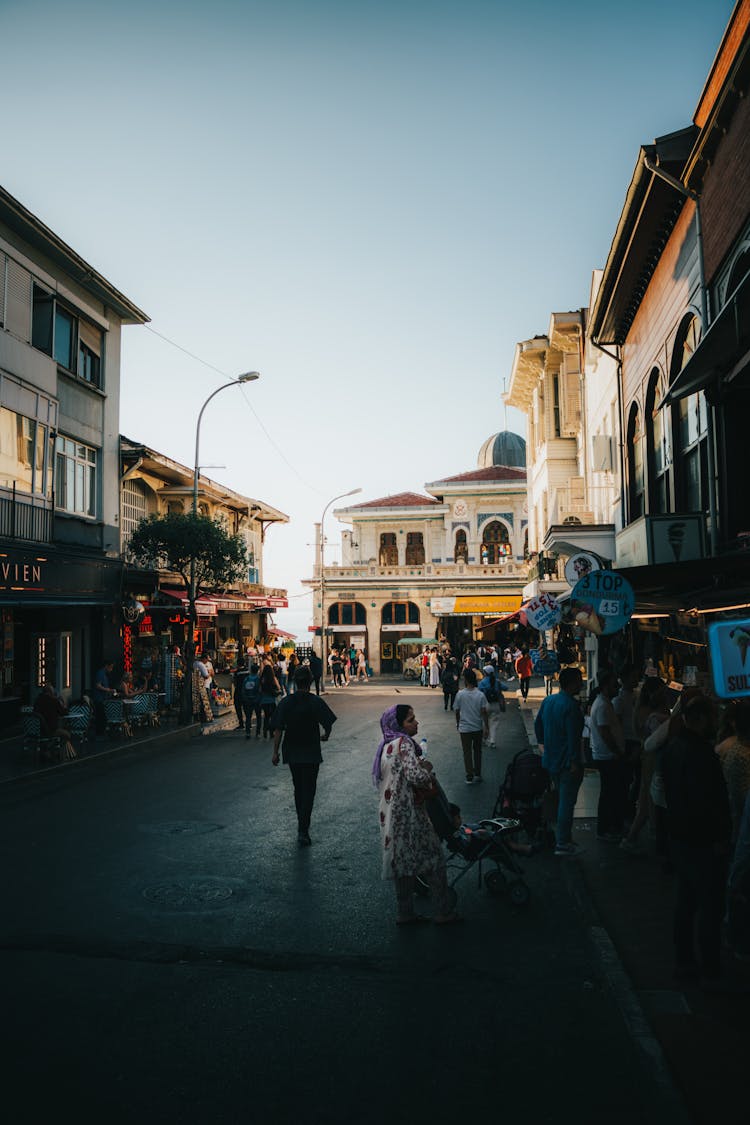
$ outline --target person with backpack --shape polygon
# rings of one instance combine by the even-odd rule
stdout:
[[[241,729],[245,727],[245,721],[243,695],[243,689],[244,681],[250,671],[243,659],[240,658],[236,669],[233,675],[233,703],[238,722],[237,729]]]
[[[444,697],[444,711],[453,710],[456,696],[459,686],[459,675],[457,665],[454,658],[450,657],[447,662],[446,666],[441,675],[441,681]]]
[[[242,685],[242,702],[245,715],[245,723],[246,739],[250,739],[252,718],[255,714],[256,724],[256,737],[260,737],[261,729],[261,700],[259,667],[258,663],[252,663],[248,673],[246,669]]]
[[[478,690],[482,692],[487,700],[488,710],[488,724],[489,728],[488,743],[491,748],[495,748],[498,740],[497,735],[500,719],[500,715],[505,709],[505,702],[502,692],[502,686],[497,676],[497,672],[491,664],[486,664],[483,669],[483,678],[478,684]]]
[[[280,747],[284,764],[289,765],[292,776],[298,825],[298,843],[301,848],[312,845],[309,829],[316,791],[319,766],[322,761],[321,742],[327,741],[337,717],[324,701],[310,692],[312,677],[308,668],[303,666],[296,672],[296,692],[283,698],[275,709],[271,721],[274,742],[272,765],[278,766],[280,758]]]

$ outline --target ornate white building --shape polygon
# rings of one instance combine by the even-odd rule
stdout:
[[[374,672],[400,671],[405,656],[427,640],[444,637],[455,647],[469,639],[494,637],[494,623],[519,609],[526,573],[528,515],[525,440],[517,434],[502,431],[483,443],[476,469],[425,484],[425,494],[406,492],[335,510],[334,515],[343,523],[351,525],[341,536],[341,565],[320,567],[320,526],[316,530],[316,569],[307,584],[314,588],[314,625],[319,629],[323,618],[327,627],[327,646],[346,644],[364,648]]]

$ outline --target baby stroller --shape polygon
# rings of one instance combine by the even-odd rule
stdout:
[[[492,816],[517,819],[529,843],[540,845],[554,841],[554,835],[548,827],[546,813],[553,795],[548,771],[542,766],[540,756],[528,748],[517,753],[507,768],[504,780],[499,790]]]
[[[426,802],[427,812],[440,839],[444,841],[451,857],[447,865],[450,872],[458,871],[449,881],[450,889],[476,865],[478,873],[478,885],[482,886],[482,864],[490,864],[491,868],[484,876],[484,886],[494,895],[508,894],[510,901],[517,906],[526,905],[530,898],[530,890],[523,878],[523,871],[509,846],[510,837],[522,828],[519,820],[503,817],[482,820],[477,825],[455,824],[453,810],[439,785],[437,795]],[[428,886],[417,879],[418,894]]]

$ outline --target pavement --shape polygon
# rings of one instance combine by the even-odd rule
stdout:
[[[654,854],[653,840],[644,837],[645,855],[637,858],[622,852],[616,844],[600,842],[596,837],[596,812],[598,797],[598,774],[587,770],[575,812],[573,838],[584,849],[578,858],[562,861],[568,886],[589,921],[591,939],[598,944],[624,1019],[632,1034],[674,1080],[697,1124],[716,1120],[717,1106],[746,1104],[745,1070],[750,1053],[750,1025],[746,1016],[750,999],[750,966],[724,951],[724,978],[719,986],[677,984],[674,979],[671,930],[676,878]],[[544,688],[532,686],[528,703],[518,702],[531,747],[537,746],[532,722],[544,697]]]
[[[747,1006],[750,995],[750,967],[726,954],[724,979],[719,988],[677,985],[673,978],[671,923],[675,881],[650,849],[638,859],[596,839],[597,773],[587,771],[575,813],[574,838],[585,849],[574,859],[555,860],[545,854],[541,871],[562,869],[564,884],[598,958],[600,972],[638,1055],[675,1111],[662,1113],[664,1122],[689,1120],[698,1125],[714,1121],[718,1106],[744,1105],[744,1074],[750,1046]],[[106,765],[103,754],[118,756],[171,746],[184,746],[186,734],[220,744],[236,724],[231,712],[206,727],[164,728],[132,740],[107,745],[74,762],[39,770],[19,756],[17,741],[0,742],[0,790],[7,790],[25,778],[80,773],[87,761]],[[533,718],[544,697],[544,686],[533,681],[527,703],[509,693],[508,742],[494,769],[501,777],[505,760],[526,743],[534,745]],[[402,692],[409,702],[418,701],[420,715],[431,712],[433,726],[441,709],[433,692],[395,678],[380,677],[368,684],[325,694],[336,710],[336,694]],[[462,805],[472,817],[479,794],[476,786],[458,794]],[[455,764],[454,786],[461,775],[460,763]],[[544,894],[553,894],[553,884],[547,880]],[[480,795],[483,800],[495,794],[488,791]],[[430,731],[430,757],[434,748]],[[571,1110],[578,1120],[587,1119]]]

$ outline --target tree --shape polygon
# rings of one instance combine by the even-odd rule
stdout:
[[[190,512],[149,516],[141,521],[131,536],[127,548],[137,563],[151,567],[157,559],[157,567],[179,574],[185,586],[189,604],[190,632],[185,654],[187,664],[186,680],[191,683],[191,672],[194,653],[194,636],[197,625],[196,600],[200,593],[224,588],[247,578],[248,558],[246,545],[242,539],[229,533],[224,524],[203,515]],[[186,691],[183,695],[183,716],[187,718],[187,708],[190,694]]]

